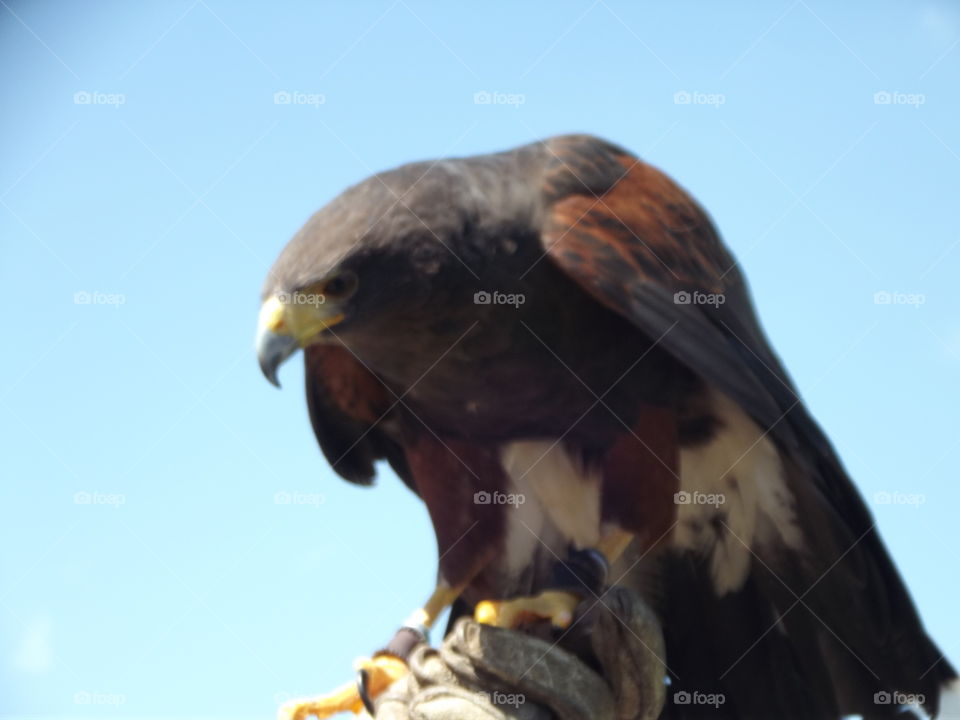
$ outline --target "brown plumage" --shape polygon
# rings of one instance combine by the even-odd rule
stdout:
[[[549,585],[556,556],[584,543],[574,535],[613,525],[635,534],[634,557],[643,557],[626,581],[643,591],[662,615],[673,688],[725,693],[727,701],[713,717],[889,717],[896,708],[873,703],[874,692],[895,690],[925,695],[927,708],[935,711],[940,686],[956,674],[928,638],[869,515],[828,441],[802,403],[757,322],[744,280],[703,209],[669,177],[620,148],[588,136],[564,136],[494,155],[412,164],[375,176],[346,191],[311,219],[281,254],[264,287],[264,301],[280,294],[331,290],[316,318],[336,318],[297,342],[306,346],[307,397],[313,429],[332,468],[352,482],[369,483],[381,458],[425,501],[438,538],[441,576],[451,584],[466,583],[463,603],[538,591]],[[261,349],[261,363],[270,378],[294,347],[271,338]],[[523,524],[516,508],[475,499],[522,489],[528,494]],[[696,717],[702,708],[668,704],[665,717]],[[534,543],[517,528],[530,521],[541,531]],[[696,496],[725,498],[702,508]]]

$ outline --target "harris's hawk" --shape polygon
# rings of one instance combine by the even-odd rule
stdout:
[[[726,701],[709,716],[735,718],[893,717],[900,709],[883,692],[914,699],[935,715],[942,688],[957,675],[931,641],[860,497],[823,432],[805,407],[758,323],[744,279],[704,210],[669,177],[621,148],[592,136],[561,136],[497,154],[404,165],[352,186],[313,216],[284,249],[265,282],[258,338],[260,368],[274,384],[282,361],[304,348],[309,415],[319,444],[334,469],[349,482],[369,484],[383,458],[428,507],[440,551],[438,589],[408,625],[428,625],[453,601],[485,621],[511,626],[534,614],[566,625],[577,593],[556,592],[562,567],[590,586],[614,581],[638,587],[658,614],[664,632],[672,692],[662,717],[700,717],[705,709],[675,701],[683,692],[722,693]],[[605,571],[617,558],[626,574]]]

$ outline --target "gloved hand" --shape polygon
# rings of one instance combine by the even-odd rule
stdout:
[[[438,650],[424,644],[415,648],[408,660],[411,673],[395,683],[375,700],[377,720],[616,720],[653,720],[659,716],[665,697],[664,645],[660,627],[651,611],[635,593],[623,588],[612,588],[599,603],[593,598],[581,603],[569,632],[555,644],[527,634],[479,624],[468,618],[461,618]]]

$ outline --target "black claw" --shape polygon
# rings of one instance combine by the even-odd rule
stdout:
[[[603,554],[591,548],[580,550],[571,550],[565,562],[559,562],[554,566],[551,586],[556,589],[565,590],[580,595],[591,593],[598,595],[603,591],[606,585],[609,566]]]
[[[372,698],[370,697],[367,685],[369,677],[369,675],[366,669],[358,670],[356,682],[358,694],[367,712],[373,717],[376,710]]]

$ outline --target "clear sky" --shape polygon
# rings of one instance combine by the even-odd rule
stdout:
[[[0,353],[0,715],[270,717],[278,697],[321,691],[350,678],[351,658],[378,648],[432,587],[436,552],[426,514],[389,471],[371,491],[336,480],[316,448],[306,417],[299,359],[282,368],[282,393],[262,380],[252,350],[260,284],[274,257],[306,218],[351,182],[405,161],[498,150],[560,132],[589,131],[626,146],[671,173],[708,208],[745,269],[772,341],[866,496],[932,634],[955,661],[960,660],[957,590],[960,332],[958,202],[960,183],[960,7],[952,2],[619,3],[611,0],[473,5],[405,0],[347,3],[231,3],[220,0],[85,3],[0,1],[0,278],[5,352]]]

